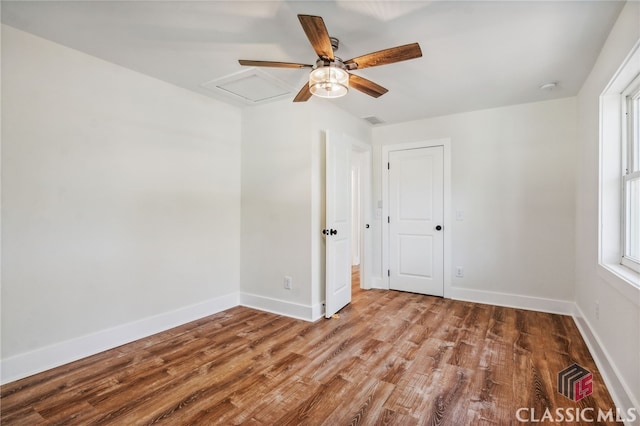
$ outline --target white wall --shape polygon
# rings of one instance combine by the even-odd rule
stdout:
[[[370,127],[365,121],[350,116],[327,101],[315,98],[304,104],[283,101],[245,109],[242,122],[242,233],[241,300],[243,304],[307,319],[315,319],[321,315],[321,304],[324,299],[324,240],[320,237],[324,223],[324,205],[325,129],[338,134],[345,134],[368,143],[370,139]],[[283,285],[284,276],[292,276],[293,288],[287,291]]]
[[[578,319],[593,333],[596,342],[611,364],[611,379],[618,378],[621,382],[621,388],[616,390],[616,383],[611,383],[610,389],[617,393],[620,401],[628,407],[634,405],[640,409],[640,292],[628,285],[629,292],[625,294],[620,292],[606,280],[602,278],[598,269],[598,233],[599,139],[599,97],[633,46],[640,37],[640,2],[628,2],[621,13],[590,74],[578,95],[579,148],[578,153],[576,215],[576,284],[575,299],[583,318]],[[599,320],[595,314],[595,304],[598,300],[600,305]],[[606,374],[606,366],[601,366],[601,370]]]
[[[308,314],[311,304],[311,155],[310,104],[294,104],[288,100],[245,109],[242,116],[242,211],[241,288],[244,304],[303,317]],[[284,276],[291,276],[293,286],[291,290],[285,290],[283,284]]]
[[[464,211],[464,221],[445,220],[445,229],[452,233],[452,265],[464,267],[465,278],[451,278],[455,296],[477,300],[483,292],[565,301],[573,300],[575,155],[576,149],[576,110],[574,98],[504,107],[377,127],[373,131],[374,159],[374,202],[381,199],[381,146],[388,144],[451,138],[452,152],[452,211]],[[381,274],[381,222],[379,218],[375,223],[375,274]],[[483,300],[499,303],[498,297]],[[444,271],[452,276],[454,271]],[[555,310],[549,305],[546,309]]]
[[[230,296],[236,301],[239,285],[240,227],[240,110],[9,27],[2,26],[2,356],[3,362],[33,351],[162,315]]]

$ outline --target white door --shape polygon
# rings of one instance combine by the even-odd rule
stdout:
[[[444,184],[443,167],[443,146],[432,147],[389,152],[389,180],[389,289],[440,296],[444,295],[444,226],[443,222],[444,212],[443,188]]]
[[[325,317],[329,318],[351,301],[351,254],[350,249],[351,219],[351,162],[350,158],[351,146],[342,138],[327,132],[326,143],[326,223],[324,231],[326,242],[326,278]]]

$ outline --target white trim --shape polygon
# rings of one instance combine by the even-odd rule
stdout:
[[[320,318],[324,315],[324,308],[320,305],[313,306],[300,304],[253,294],[245,293],[240,293],[240,305],[255,309],[306,321],[312,322]]]
[[[621,93],[637,75],[637,71],[630,69],[627,65],[632,62],[636,62],[640,61],[640,38],[631,49],[605,88],[602,93],[603,95],[608,93],[615,92]]]
[[[598,276],[618,291],[628,300],[640,307],[640,288],[632,283],[640,283],[640,274],[620,264],[599,264],[597,267]]]
[[[382,287],[373,287],[376,288],[389,289],[389,281],[385,273],[389,268],[389,225],[383,218],[389,216],[389,209],[388,190],[389,182],[388,173],[385,173],[390,152],[395,151],[442,146],[444,151],[443,165],[444,179],[444,186],[443,190],[444,198],[444,258],[444,286],[443,290],[445,298],[451,298],[452,272],[452,231],[453,221],[451,204],[452,200],[451,193],[452,184],[451,173],[451,138],[444,138],[425,141],[383,145],[381,158],[382,190],[382,218],[381,222],[382,226],[381,230],[382,234],[382,275],[380,283]]]
[[[321,304],[316,304],[311,306],[311,321],[314,322],[322,318],[324,318],[325,311],[324,307],[324,303],[319,303]],[[304,319],[306,320],[304,321],[309,321],[309,320]]]
[[[592,356],[610,394],[616,407],[622,412],[628,412],[629,409],[635,408],[640,411],[640,402],[635,399],[629,387],[624,380],[622,375],[612,362],[610,356],[591,326],[579,306],[575,303],[573,319],[585,342]],[[626,426],[640,425],[640,417],[634,423],[624,422]]]
[[[349,135],[345,134],[346,141],[350,143],[353,151],[363,154],[363,161],[361,165],[360,176],[361,203],[362,217],[362,225],[367,224],[372,224],[372,185],[372,146],[361,141]],[[362,229],[362,238],[360,268],[360,287],[364,289],[373,289],[372,277],[373,230],[372,225],[369,229]]]
[[[179,309],[128,323],[87,335],[58,343],[29,352],[13,356],[0,361],[0,382],[4,384],[72,362],[119,346],[190,322],[228,309],[238,305],[238,293],[232,293]]]
[[[521,309],[565,315],[573,315],[574,311],[575,303],[572,301],[542,298],[530,296],[464,288],[452,286],[449,290],[449,297],[453,299],[458,300]]]
[[[624,133],[621,128],[623,113],[621,95],[638,74],[640,61],[640,40],[638,40],[605,88],[599,98],[599,154],[598,193],[598,275],[635,303],[640,306],[640,288],[638,279],[640,275],[631,269],[620,265],[623,251],[623,226],[622,171],[624,151],[621,143]]]
[[[383,278],[378,276],[379,277],[372,277],[371,284],[371,288],[374,289],[384,289],[388,290],[388,285],[386,288],[385,286]]]

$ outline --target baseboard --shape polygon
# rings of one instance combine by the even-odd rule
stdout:
[[[232,293],[179,309],[101,331],[7,358],[0,361],[0,383],[4,384],[63,365],[166,330],[233,307],[238,305],[238,293]]]
[[[372,277],[371,280],[371,288],[374,289],[379,289],[388,290],[388,284],[384,283],[384,280],[380,277]]]
[[[623,377],[612,362],[608,352],[601,343],[599,339],[580,308],[576,304],[574,307],[575,311],[573,316],[574,320],[595,362],[609,392],[616,406],[621,412],[626,413],[632,408],[636,409],[635,415],[638,417],[634,422],[625,421],[625,426],[640,426],[640,403],[634,398],[633,394],[622,378]]]
[[[240,305],[268,312],[276,314],[312,322],[318,319],[322,316],[324,311],[322,306],[316,306],[304,305],[277,299],[270,298],[248,293],[240,293]]]
[[[312,321],[315,321],[324,317],[325,313],[325,306],[324,301],[323,303],[317,304],[312,306]]]
[[[575,304],[571,301],[551,299],[497,292],[470,289],[458,287],[450,287],[447,292],[447,296],[452,299],[508,307],[566,315],[573,315]]]

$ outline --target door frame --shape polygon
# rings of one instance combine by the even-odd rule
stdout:
[[[443,162],[443,172],[444,176],[443,187],[444,204],[443,209],[444,245],[443,252],[444,284],[443,293],[445,298],[451,298],[452,266],[452,227],[453,223],[451,199],[451,138],[445,138],[432,140],[404,143],[383,145],[381,159],[382,191],[382,261],[381,280],[383,289],[390,289],[390,282],[386,272],[390,267],[390,241],[389,234],[390,228],[388,222],[383,219],[389,216],[389,179],[387,166],[390,152],[442,146],[444,151]]]
[[[362,160],[360,172],[361,223],[363,226],[370,225],[370,227],[361,229],[362,237],[360,243],[360,288],[365,289],[372,289],[372,255],[373,251],[372,246],[373,241],[372,210],[372,146],[353,137],[345,135],[346,140],[351,144],[352,151],[362,155]]]

